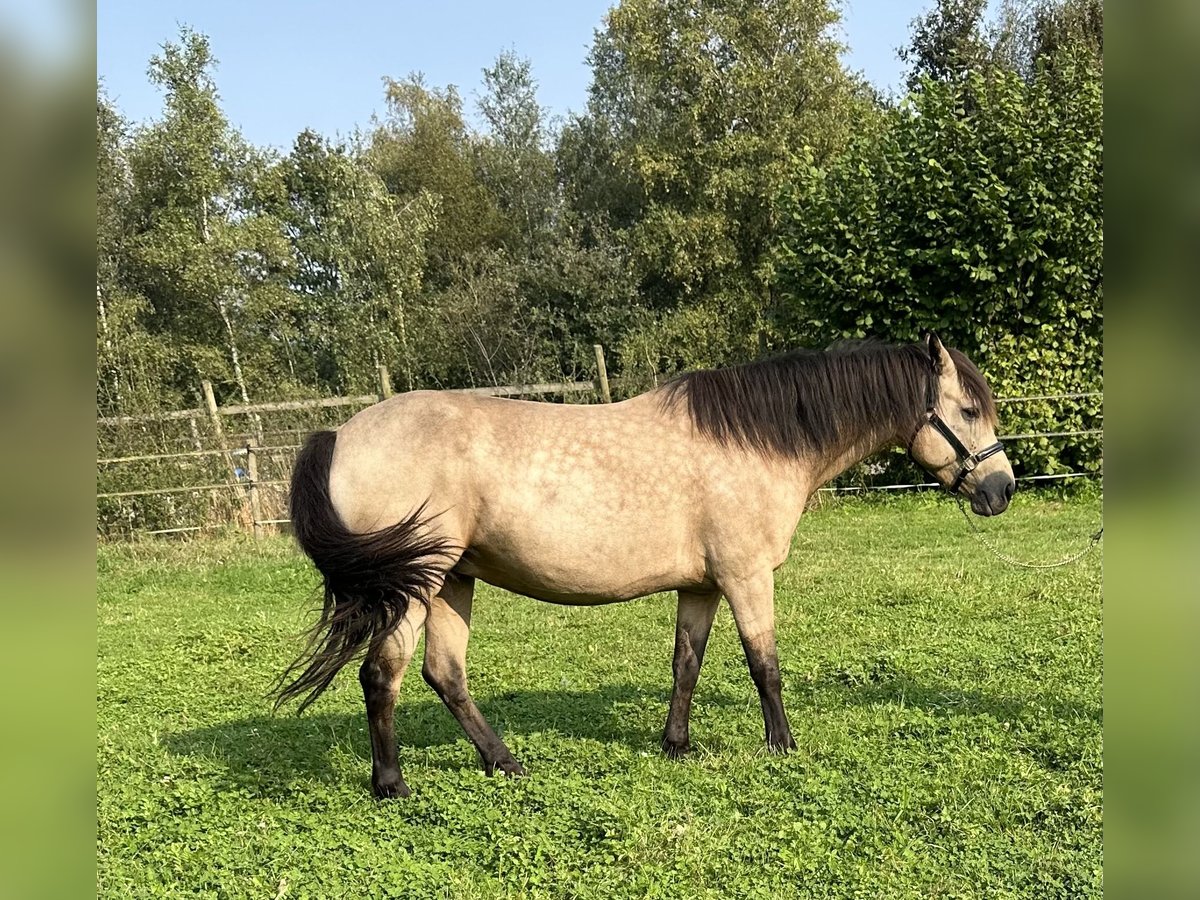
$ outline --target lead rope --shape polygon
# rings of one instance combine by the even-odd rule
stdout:
[[[1087,545],[1078,552],[1055,562],[1043,563],[1030,563],[1015,559],[997,548],[972,519],[966,509],[961,495],[957,495],[956,499],[959,508],[971,529],[982,544],[994,555],[1001,560],[1011,565],[1022,568],[1040,570],[1057,568],[1076,562],[1090,552],[1102,540],[1103,526],[1091,536]]]

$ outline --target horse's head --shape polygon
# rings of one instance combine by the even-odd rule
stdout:
[[[910,456],[952,493],[961,493],[969,499],[972,511],[985,517],[1005,512],[1015,490],[1015,482],[1011,466],[996,436],[997,419],[995,404],[987,384],[972,363],[960,352],[947,350],[935,335],[929,335],[926,341],[931,367],[926,411],[917,425],[908,445]]]

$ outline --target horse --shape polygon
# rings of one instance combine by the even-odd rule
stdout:
[[[996,437],[997,409],[987,382],[965,355],[930,335],[918,343],[849,342],[720,369],[693,371],[622,402],[600,405],[562,405],[434,391],[402,393],[359,412],[337,430],[312,433],[297,456],[289,495],[294,537],[324,579],[324,603],[304,652],[279,679],[276,706],[299,697],[301,712],[328,687],[339,670],[365,651],[359,674],[366,707],[372,752],[371,790],[378,799],[409,795],[398,761],[393,719],[398,689],[422,631],[426,641],[422,674],[473,742],[487,774],[523,775],[524,771],[482,715],[468,690],[466,660],[475,580],[550,603],[578,605],[613,603],[669,591],[678,593],[672,692],[661,746],[668,757],[689,752],[689,712],[714,617],[723,596],[731,609],[761,706],[768,749],[779,753],[796,747],[782,702],[773,608],[774,572],[786,559],[800,518],[815,490],[871,453],[897,445],[945,487],[965,496],[978,516],[1002,514],[1016,489],[1012,469]]]

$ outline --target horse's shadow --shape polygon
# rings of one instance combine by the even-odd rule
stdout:
[[[298,779],[334,783],[343,779],[332,759],[334,752],[346,752],[361,759],[369,770],[370,748],[364,713],[335,712],[302,715],[267,713],[169,735],[165,741],[169,753],[199,759],[203,765],[217,764],[228,785],[271,796],[288,794]],[[664,721],[668,696],[666,689],[616,683],[584,691],[515,690],[480,699],[481,710],[502,735],[558,734],[573,740],[622,745],[636,751],[657,750],[662,725],[648,726],[647,705],[659,708]],[[923,709],[936,717],[983,716],[1013,725],[1046,718],[1101,722],[1102,711],[1085,704],[1034,697],[1014,698],[918,682],[902,672],[892,672],[861,679],[830,671],[817,679],[795,680],[787,698],[793,718],[836,705],[860,706],[901,705]],[[426,763],[435,767],[468,768],[476,763],[460,727],[438,699],[402,699],[396,710],[396,731],[402,759],[418,751],[463,743],[462,759],[427,753]],[[744,694],[716,685],[697,694],[698,705],[758,709],[752,687]]]
[[[347,752],[364,760],[369,769],[370,749],[365,712],[308,713],[298,716],[285,711],[275,714],[266,713],[169,735],[164,743],[172,755],[197,757],[220,765],[231,785],[271,794],[287,790],[292,781],[306,779],[329,782],[340,779],[330,758],[334,752]],[[646,716],[628,714],[631,707],[661,706],[665,717],[667,695],[661,690],[625,684],[601,686],[589,691],[515,690],[477,699],[483,713],[501,735],[560,734],[575,739],[649,749],[658,747],[659,733],[640,724]],[[402,764],[413,752],[467,742],[464,732],[439,700],[401,698],[396,710],[395,724]],[[475,761],[465,750],[460,763],[429,756],[429,765],[458,768],[473,765]],[[719,694],[709,699],[716,704],[733,702]]]

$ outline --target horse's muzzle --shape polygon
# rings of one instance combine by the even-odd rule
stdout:
[[[1016,487],[1015,482],[1011,475],[1004,472],[993,472],[982,479],[971,498],[970,504],[973,512],[981,516],[993,516],[1004,512],[1008,507]]]

